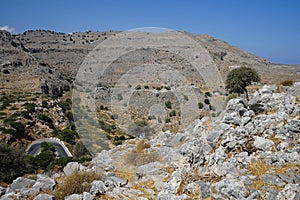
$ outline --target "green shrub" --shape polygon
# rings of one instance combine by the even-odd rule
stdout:
[[[52,132],[52,136],[53,135],[66,142],[73,145],[76,144],[76,139],[79,137],[77,132],[73,130],[71,130],[67,128],[61,131],[62,130],[55,130]]]
[[[35,112],[35,107],[36,107],[38,106],[34,103],[25,103],[24,105],[28,112]]]
[[[165,121],[165,123],[170,123],[171,121],[171,119],[170,118],[166,118]]]
[[[151,120],[156,119],[155,115],[151,115],[147,117],[149,118],[147,119]]]
[[[40,116],[39,114],[37,118],[45,122],[52,123],[53,121],[51,118],[44,114],[40,114]]]
[[[212,96],[210,92],[205,92],[205,96],[207,97],[211,97]]]
[[[210,104],[210,100],[206,98],[205,100],[204,98],[204,103],[208,105]]]
[[[176,111],[174,110],[172,110],[169,114],[170,117],[176,116]]]
[[[11,147],[5,144],[0,143],[0,158],[1,156],[0,163],[0,182],[4,182],[9,183],[13,181],[14,179],[27,173],[29,173],[33,172],[33,169],[26,157],[25,152],[26,151],[17,148]]]
[[[204,106],[202,102],[198,102],[198,107],[199,109],[203,109]]]
[[[169,100],[165,102],[165,104],[166,108],[171,109],[172,107],[172,105],[171,100],[170,102]]]
[[[4,69],[3,72],[5,74],[10,74],[10,71],[8,69]]]

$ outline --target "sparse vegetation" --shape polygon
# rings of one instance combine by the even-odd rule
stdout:
[[[204,98],[204,103],[208,105],[210,104],[210,100],[206,98],[205,100]]]
[[[0,182],[5,182],[9,183],[13,181],[16,177],[24,175],[24,174],[33,172],[32,168],[27,159],[24,150],[9,146],[5,144],[0,143],[0,158],[1,156],[0,163]]]
[[[170,102],[169,100],[165,102],[165,104],[166,108],[171,109],[172,107],[172,105],[171,100]]]
[[[198,107],[199,109],[203,109],[204,106],[202,102],[198,102]]]
[[[282,81],[280,84],[284,86],[293,86],[294,85],[294,81],[292,80],[284,80],[286,81]]]
[[[65,198],[63,197],[73,194],[79,194],[85,192],[89,192],[91,185],[91,183],[95,180],[103,180],[104,176],[105,175],[94,172],[90,171],[85,171],[83,172],[76,172],[68,176],[63,177],[63,180],[59,183],[58,184],[56,190],[54,194],[55,195],[55,199],[62,200]]]

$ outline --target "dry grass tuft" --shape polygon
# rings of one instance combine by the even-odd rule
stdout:
[[[135,148],[133,151],[133,152],[138,153],[144,153],[144,150],[149,148],[151,147],[150,144],[151,143],[149,143],[144,140],[141,140],[137,141]]]
[[[151,150],[150,152],[150,143],[149,143],[144,140],[140,140],[136,142],[136,145],[134,149],[125,156],[125,163],[130,165],[133,166],[139,166],[147,164],[153,162],[157,161],[161,161],[161,157],[160,156],[156,150]]]
[[[177,194],[180,195],[184,193],[186,193],[185,188],[188,184],[193,182],[201,180],[205,182],[215,183],[221,180],[221,177],[216,175],[217,174],[206,172],[207,173],[198,174],[198,170],[196,169],[195,169],[182,176],[181,182],[177,190]]]
[[[78,194],[82,193],[86,191],[87,192],[90,190],[91,184],[94,180],[102,180],[104,176],[104,175],[98,173],[92,172],[76,172],[72,174],[64,177],[58,182],[57,187],[54,193],[55,199],[64,199],[64,197],[73,194]]]
[[[257,177],[255,180],[252,180],[253,184],[253,188],[259,190],[263,187],[261,186],[267,186],[275,190],[279,191],[283,189],[283,187],[279,187],[274,185],[269,185],[264,182],[263,183],[262,176],[264,174],[271,173],[282,174],[286,174],[288,170],[293,169],[296,173],[300,174],[300,165],[295,164],[293,163],[282,166],[271,166],[267,164],[264,161],[260,160],[259,160],[251,162],[248,166],[248,171],[249,171],[251,175],[253,175]]]
[[[143,197],[149,199],[153,199],[153,197],[148,191],[147,193],[147,189],[150,189],[154,191],[155,197],[159,192],[155,186],[154,187],[155,182],[152,180],[146,180],[144,181],[139,181],[139,182],[132,185],[132,188],[135,189],[142,191],[144,193],[139,197]]]

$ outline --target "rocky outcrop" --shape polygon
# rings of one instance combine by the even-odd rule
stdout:
[[[270,199],[300,199],[300,155],[300,140],[299,136],[300,124],[300,90],[297,82],[295,87],[286,87],[283,92],[277,94],[277,86],[265,86],[253,94],[249,103],[240,98],[230,100],[225,109],[215,121],[211,121],[208,117],[196,120],[183,133],[161,132],[148,141],[143,141],[135,139],[129,141],[108,151],[103,151],[94,157],[89,166],[85,167],[77,163],[70,163],[63,169],[64,173],[58,176],[69,176],[75,172],[85,171],[90,172],[95,172],[103,174],[101,180],[94,180],[83,194],[71,194],[64,199],[91,199],[101,196],[110,199],[203,199],[210,197],[216,199],[257,199],[261,198]],[[11,199],[37,195],[39,191],[50,190],[55,191],[55,179],[42,175],[38,175],[36,180],[25,178],[17,178],[7,189],[1,187],[2,199]],[[259,112],[254,108],[258,103],[260,108]],[[34,198],[39,199],[42,193]]]

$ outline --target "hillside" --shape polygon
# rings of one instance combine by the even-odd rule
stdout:
[[[107,151],[105,150],[97,154],[90,163],[83,165],[77,162],[70,162],[63,168],[63,172],[56,172],[34,176],[30,175],[16,179],[6,188],[0,187],[1,199],[18,198],[41,199],[50,198],[71,200],[76,199],[174,199],[182,200],[187,199],[265,199],[271,200],[292,199],[299,199],[300,195],[300,159],[299,155],[300,145],[299,141],[300,125],[300,101],[299,81],[293,86],[279,88],[275,85],[265,86],[250,96],[250,101],[246,102],[243,98],[231,99],[220,116],[213,120],[207,117],[196,120],[184,131],[175,133],[170,131],[161,132],[149,140],[136,138],[128,141],[121,145]]]
[[[41,92],[41,86],[45,84],[45,81],[54,88],[66,84],[70,84],[74,78],[80,65],[89,52],[101,42],[118,33],[113,31],[107,32],[88,32],[68,34],[43,30],[27,31],[22,34],[12,34],[1,30],[0,35],[1,91],[13,89],[15,91],[19,90],[24,92],[29,91]],[[296,74],[299,69],[299,65],[294,65],[274,64],[264,59],[249,53],[243,51],[225,42],[207,35],[194,35],[189,33],[185,33],[200,43],[200,45],[207,49],[224,78],[228,71],[228,66],[248,66],[257,69],[261,76],[263,81],[267,83],[278,83],[287,79],[300,80],[299,75]],[[146,55],[151,55],[151,52],[142,52]],[[187,65],[183,63],[183,67]],[[22,80],[19,76],[22,75]]]

